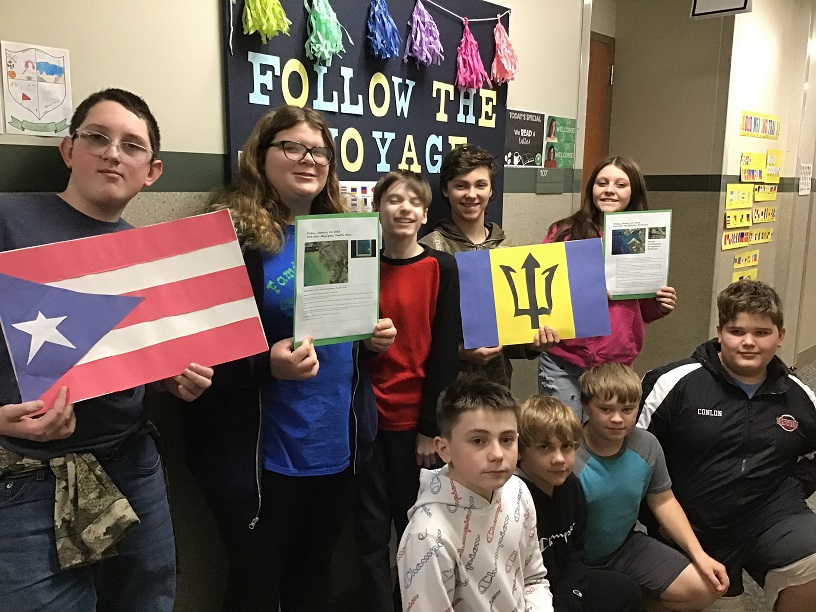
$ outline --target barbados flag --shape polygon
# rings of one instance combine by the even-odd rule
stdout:
[[[547,325],[557,331],[561,339],[609,335],[610,327],[601,238],[518,247],[455,253],[460,279],[460,302],[465,348],[530,343],[540,327]]]

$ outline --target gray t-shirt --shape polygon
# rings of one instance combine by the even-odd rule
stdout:
[[[139,427],[144,415],[143,401],[144,386],[80,402],[75,405],[76,431],[66,439],[40,443],[12,437],[0,436],[0,446],[8,450],[39,459],[47,459],[76,451],[103,453],[114,448]],[[113,223],[96,220],[76,210],[55,194],[24,194],[0,196],[0,251],[4,251],[120,231],[132,227],[122,219]],[[19,403],[21,398],[4,338],[0,330],[0,405]]]

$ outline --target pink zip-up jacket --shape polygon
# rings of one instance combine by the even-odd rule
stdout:
[[[644,298],[646,299],[608,300],[611,331],[610,335],[563,340],[547,351],[552,355],[585,369],[606,363],[615,362],[631,366],[643,347],[647,324],[666,316],[658,310],[657,298]],[[551,243],[558,228],[551,228],[542,243]]]

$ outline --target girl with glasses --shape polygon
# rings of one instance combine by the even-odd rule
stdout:
[[[376,408],[363,356],[386,350],[397,332],[388,318],[379,321],[370,340],[315,347],[308,338],[295,350],[293,340],[294,288],[294,218],[301,215],[347,212],[339,189],[333,140],[323,116],[311,109],[283,105],[260,119],[242,149],[236,183],[211,195],[208,210],[230,209],[245,255],[245,260],[271,351],[218,369],[218,384],[201,399],[189,422],[190,464],[213,510],[231,562],[224,610],[318,611],[331,609],[330,561],[353,500],[353,471],[365,459],[376,430]],[[302,585],[303,567],[309,568],[309,587]]]

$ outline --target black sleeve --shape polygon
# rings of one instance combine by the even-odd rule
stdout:
[[[573,477],[575,486],[574,521],[574,525],[572,537],[572,549],[569,555],[567,568],[565,572],[582,580],[586,569],[584,562],[584,542],[587,520],[587,510],[585,497],[580,482],[574,475]]]
[[[459,304],[459,278],[454,256],[429,249],[429,254],[437,260],[439,267],[439,285],[436,303],[436,311],[432,326],[431,348],[425,367],[426,376],[423,387],[421,413],[418,430],[421,434],[431,437],[438,435],[436,420],[436,409],[439,395],[457,376],[459,369],[458,347],[462,337],[461,318]]]

